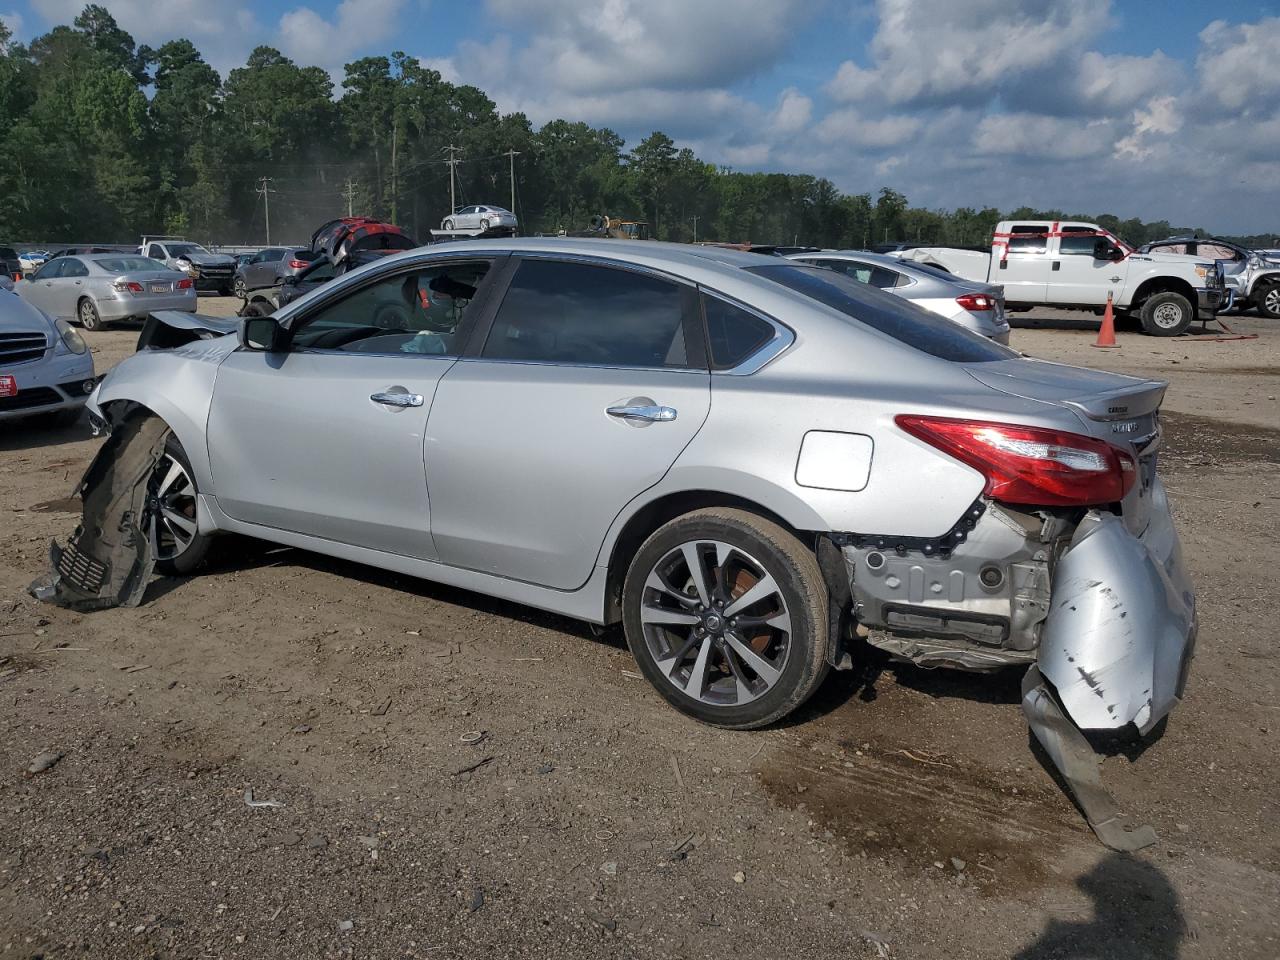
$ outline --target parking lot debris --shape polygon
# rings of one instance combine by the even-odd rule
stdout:
[[[616,861],[609,861],[602,864],[600,868],[600,871],[608,876],[612,877],[617,875],[618,865]]]
[[[384,716],[387,712],[392,702],[392,697],[387,697],[371,710],[372,716]]]
[[[345,933],[352,931],[354,927],[354,922],[350,919],[339,921],[338,928],[339,931]]]
[[[493,756],[487,756],[472,764],[463,767],[452,772],[451,776],[455,777],[472,772],[488,764],[493,760]]]
[[[295,726],[291,731],[293,734],[302,735],[308,733],[313,729],[310,725],[303,723]]]
[[[147,481],[164,452],[169,428],[157,417],[134,413],[121,421],[99,450],[76,490],[82,504],[82,519],[64,547],[53,541],[50,545],[50,571],[29,586],[29,593],[37,599],[75,610],[87,611],[116,606],[138,606],[154,569],[154,547],[145,532],[150,509]]]
[[[328,845],[327,839],[319,833],[310,837],[306,844],[307,849],[318,851],[326,849]]]
[[[870,931],[864,930],[860,934],[861,938],[876,951],[876,956],[882,960],[891,957],[890,944],[884,937]]]
[[[485,900],[484,892],[482,888],[476,887],[473,892],[469,905],[470,912],[475,912],[479,910],[483,907]]]
[[[733,881],[737,884],[741,884],[745,883],[746,877],[744,871],[737,871],[733,876]]]
[[[47,771],[57,764],[64,756],[61,752],[43,752],[34,757],[26,769],[27,775],[34,776]]]
[[[272,799],[264,800],[255,800],[253,789],[249,787],[244,790],[243,798],[245,805],[254,808],[282,808],[286,805],[283,802]]]
[[[486,738],[486,732],[478,730],[476,731],[471,731],[461,734],[459,738],[460,742],[469,745],[478,744]]]

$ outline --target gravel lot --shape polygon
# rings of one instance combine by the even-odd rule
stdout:
[[[889,664],[873,678],[834,673],[816,699],[782,728],[739,734],[700,727],[676,714],[636,675],[621,638],[543,613],[301,552],[236,540],[203,576],[154,582],[142,607],[80,615],[35,603],[23,591],[43,571],[48,541],[73,530],[79,505],[66,499],[99,444],[80,428],[0,427],[0,823],[0,958],[385,958],[557,957],[1266,958],[1280,956],[1279,694],[1274,576],[1280,557],[1280,326],[1255,317],[1227,321],[1258,340],[1160,340],[1121,333],[1122,350],[1091,349],[1096,324],[1039,313],[1017,321],[1013,345],[1032,355],[1170,379],[1163,467],[1201,602],[1202,634],[1187,696],[1159,740],[1107,756],[1102,773],[1123,807],[1150,818],[1162,842],[1130,858],[1103,849],[1029,749],[1015,675],[987,679]],[[133,350],[136,328],[86,334],[102,372]],[[64,757],[45,773],[26,775],[33,757],[48,750]],[[201,309],[230,314],[234,302],[205,297]],[[248,807],[245,791],[283,806]]]

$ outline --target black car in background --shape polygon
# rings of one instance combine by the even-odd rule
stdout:
[[[14,281],[22,279],[22,269],[18,253],[14,248],[7,246],[0,246],[0,265],[2,265],[4,275]]]

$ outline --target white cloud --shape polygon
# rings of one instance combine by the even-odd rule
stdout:
[[[1268,17],[1254,23],[1230,24],[1222,20],[1213,21],[1200,34],[1202,49],[1196,63],[1202,87],[1223,106],[1237,112],[1280,91],[1280,72],[1275,69],[1275,56],[1280,43],[1280,18]]]
[[[298,7],[283,14],[278,25],[278,45],[282,52],[301,64],[322,66],[335,76],[335,81],[340,83],[343,64],[361,52],[391,39],[400,32],[400,18],[405,4],[404,0],[342,0],[330,15],[322,15],[307,7]]]
[[[4,23],[14,37],[21,37],[24,23],[24,19],[21,12],[15,11],[0,12],[0,22]]]
[[[812,115],[813,101],[794,87],[788,87],[780,94],[778,104],[773,113],[770,122],[772,128],[781,134],[793,134],[805,128],[809,123]]]
[[[879,25],[870,45],[872,66],[863,68],[849,60],[841,64],[827,90],[834,99],[849,102],[875,98],[898,104],[990,96],[1011,76],[1039,69],[1078,48],[1107,28],[1111,0],[1077,0],[1069,5],[1049,0],[1026,0],[1017,4],[1001,0],[878,0]]]
[[[582,95],[650,88],[663,89],[722,87],[767,69],[781,56],[806,6],[801,0],[602,0],[593,4],[571,0],[488,0],[487,9],[494,18],[510,26],[531,30],[533,37],[521,56],[521,70],[563,92]]]
[[[924,122],[917,117],[902,115],[874,118],[865,117],[853,108],[842,108],[827,114],[815,127],[815,135],[823,143],[876,149],[901,145],[917,133]]]

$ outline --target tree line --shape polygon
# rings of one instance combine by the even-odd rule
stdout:
[[[450,211],[450,159],[456,159],[456,203],[513,204],[525,233],[581,230],[597,213],[649,221],[651,235],[672,241],[708,240],[852,247],[898,241],[971,245],[987,243],[996,222],[1007,217],[1090,219],[1135,244],[1192,230],[1167,223],[1051,211],[960,208],[948,211],[911,207],[904,195],[887,187],[873,193],[845,194],[827,179],[803,174],[741,172],[704,162],[657,130],[628,150],[622,136],[607,128],[557,118],[535,129],[523,113],[503,114],[480,88],[452,83],[402,51],[347,63],[339,92],[321,67],[299,65],[271,47],[259,46],[223,79],[188,39],[174,39],[155,49],[138,45],[102,5],[89,4],[76,19],[22,45],[0,24],[0,242],[135,242],[142,233],[182,234],[209,242],[265,243],[268,217],[274,242],[304,242],[319,223],[350,212],[397,221],[420,239]],[[1270,246],[1270,236],[1240,239]]]

